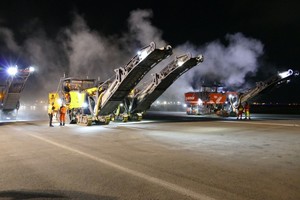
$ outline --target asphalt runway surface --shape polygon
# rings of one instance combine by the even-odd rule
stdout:
[[[180,112],[150,112],[142,122],[112,122],[108,125],[88,126],[90,127],[68,124],[61,128],[56,121],[53,127],[49,127],[46,116],[10,122],[0,122],[0,199],[98,199],[102,200],[133,199],[172,199],[233,200],[274,200],[285,199],[295,200],[300,199],[300,115],[276,115],[252,114],[252,120],[237,120],[233,117],[225,118],[214,116],[188,116]]]

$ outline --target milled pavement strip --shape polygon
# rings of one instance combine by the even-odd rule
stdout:
[[[94,156],[78,150],[58,143],[39,136],[32,134],[27,134],[30,136],[48,143],[53,145],[64,149],[81,155],[86,157],[97,162],[101,163],[119,170],[131,175],[134,176],[141,178],[149,182],[159,185],[176,192],[193,198],[195,199],[204,200],[215,200],[215,199],[202,194],[200,194],[185,188],[169,182],[165,181],[161,179],[150,176],[145,174],[122,166],[104,159]]]

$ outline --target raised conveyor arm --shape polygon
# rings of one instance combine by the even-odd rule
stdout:
[[[18,70],[15,75],[8,78],[7,83],[5,95],[3,102],[2,110],[5,111],[5,110],[9,111],[11,110],[18,109],[19,106],[20,94],[23,90],[25,86],[25,84],[31,72],[30,68],[25,68],[27,69]]]
[[[193,57],[189,54],[185,54],[178,57],[170,63],[158,73],[153,74],[153,79],[151,83],[143,90],[135,95],[135,97],[137,100],[136,107],[130,106],[131,110],[129,111],[131,114],[136,113],[143,112],[148,109],[151,105],[162,93],[166,91],[173,82],[186,72],[201,62],[203,62],[203,55],[196,56],[198,57]]]
[[[247,101],[260,93],[265,90],[271,87],[275,86],[280,83],[287,79],[294,74],[293,70],[289,69],[287,71],[276,74],[278,75],[273,76],[265,81],[259,82],[258,81],[257,86],[242,94],[239,97],[238,103],[235,105],[239,105],[239,103],[243,103]]]
[[[153,41],[151,44],[141,49],[137,55],[131,59],[131,61],[125,66],[115,70],[116,74],[115,80],[112,83],[108,88],[103,94],[101,98],[102,99],[98,98],[98,103],[97,101],[95,112],[94,111],[95,116],[99,116],[108,115],[112,113],[136,85],[140,82],[147,72],[164,59],[172,54],[172,47],[168,45],[168,46],[158,49],[155,47],[155,43]]]

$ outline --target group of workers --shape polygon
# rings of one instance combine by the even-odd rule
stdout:
[[[55,114],[59,114],[59,118],[60,126],[65,126],[65,119],[67,111],[67,107],[66,107],[63,102],[58,111],[54,104],[55,98],[54,94],[53,93],[50,99],[50,102],[52,102],[48,107],[49,125],[51,127],[53,127],[52,120],[53,122],[53,117]],[[64,97],[65,95],[64,101],[67,103],[71,102],[70,101],[70,95],[71,87],[70,83],[67,82],[64,86],[63,88],[64,92]]]
[[[248,102],[245,102],[245,104],[243,107],[242,103],[239,103],[238,107],[237,108],[237,119],[243,119],[243,113],[245,113],[245,117],[244,119],[249,119],[249,120],[251,119],[250,116],[250,106]]]
[[[60,126],[65,126],[65,120],[67,111],[67,107],[63,104],[62,104],[59,110],[59,116]],[[49,104],[48,110],[49,120],[49,125],[50,127],[54,127],[52,123],[54,114],[55,114],[56,110],[53,102],[50,106]]]

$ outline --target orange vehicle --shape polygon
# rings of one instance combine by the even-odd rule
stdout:
[[[253,88],[249,89],[242,93],[239,92],[225,91],[223,87],[217,86],[202,86],[198,92],[191,92],[185,93],[185,100],[187,107],[186,111],[188,115],[209,114],[216,114],[222,116],[236,115],[238,105],[242,104],[265,91],[269,89],[274,87],[278,87],[284,83],[289,83],[291,78],[299,75],[300,72],[290,69],[286,71],[279,72],[275,75],[264,81],[258,82],[256,84]]]
[[[235,92],[226,92],[222,90],[222,87],[202,87],[200,91],[198,92],[191,92],[185,93],[186,111],[187,114],[190,115],[211,114],[216,114],[214,113],[220,114],[223,110],[227,110],[230,105],[229,97],[230,98],[237,97],[237,93]]]

